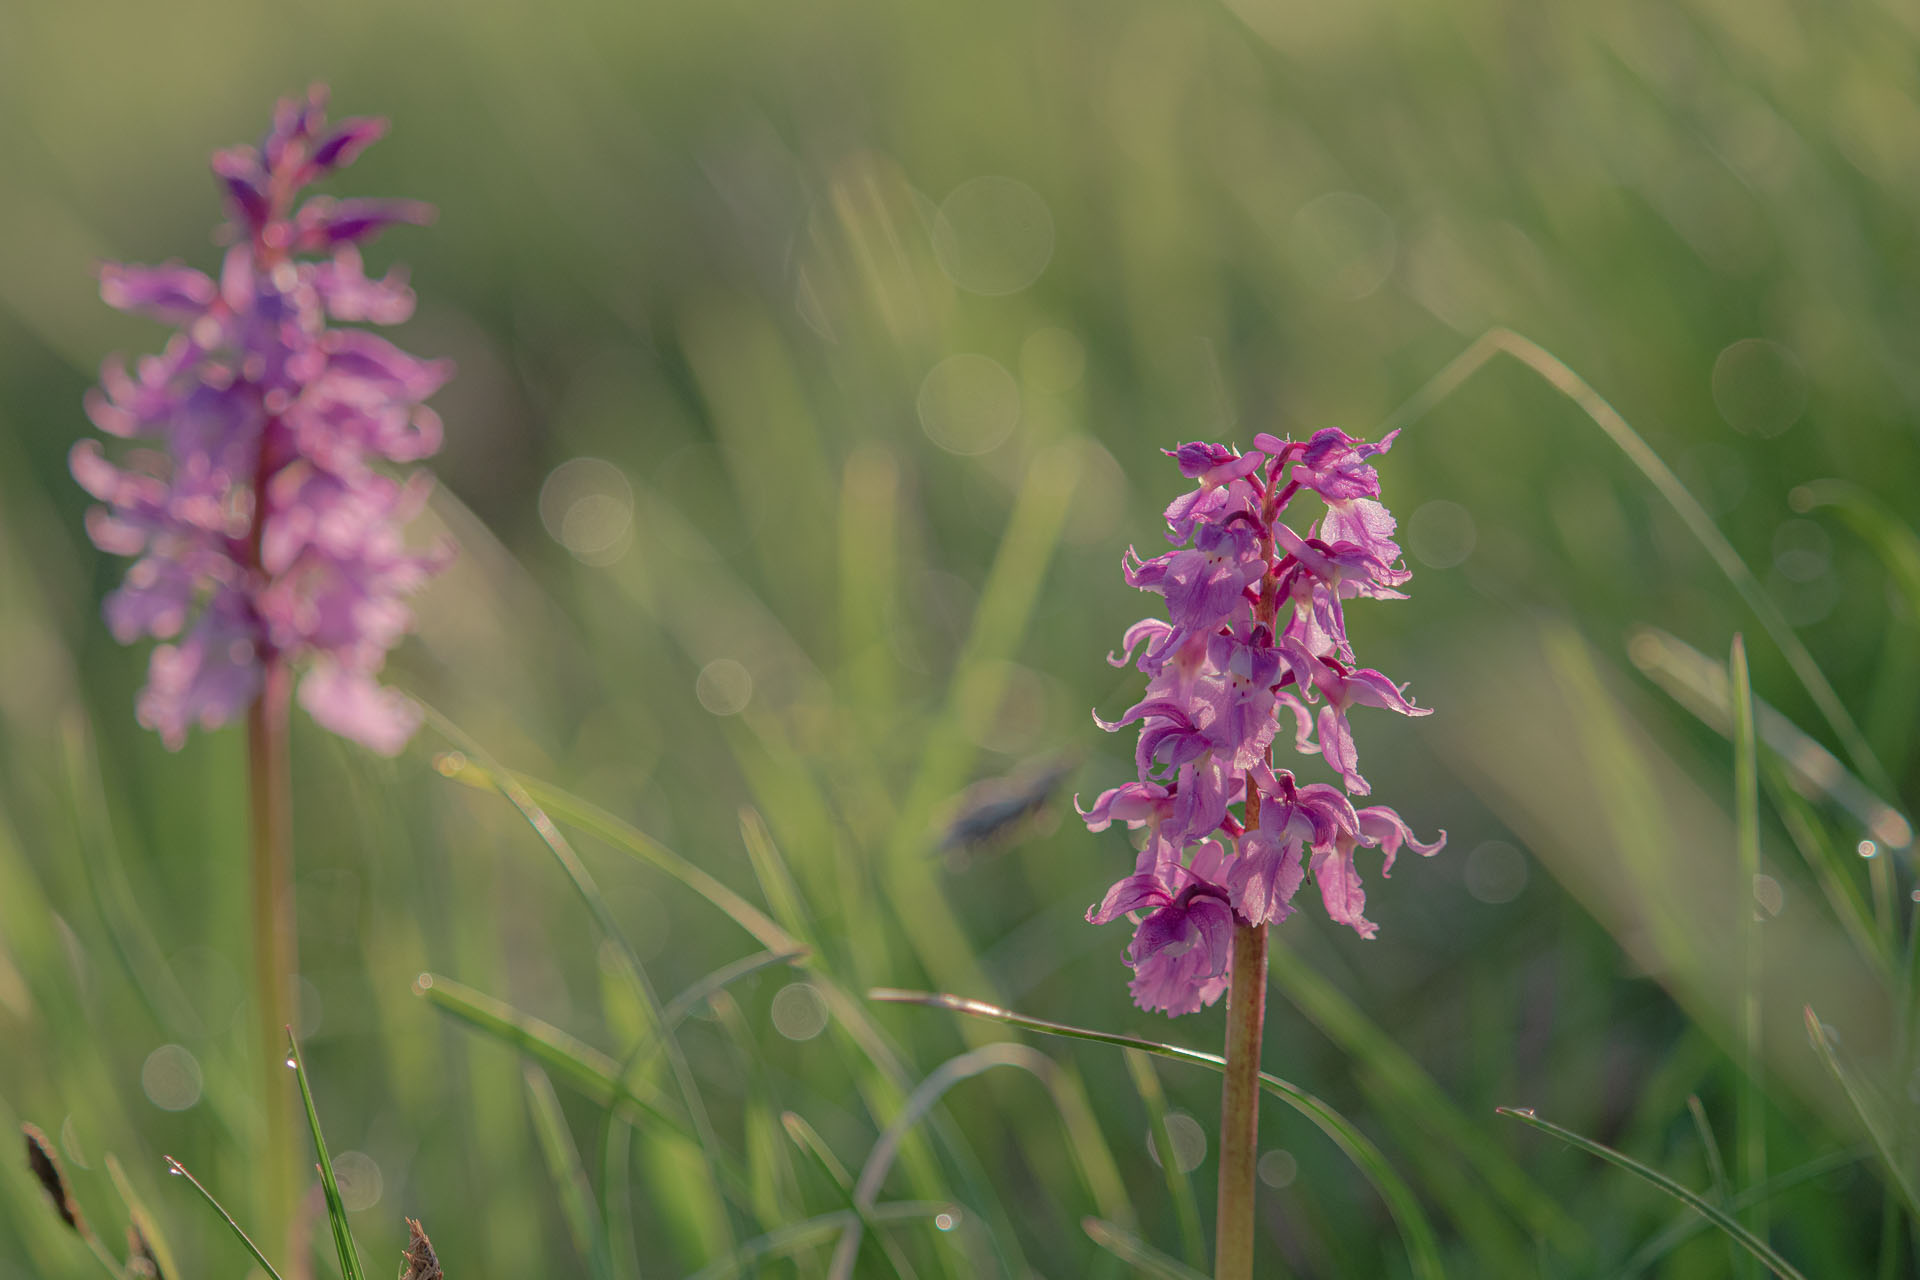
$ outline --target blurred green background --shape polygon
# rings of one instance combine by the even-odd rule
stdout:
[[[1690,1094],[1733,1163],[1742,917],[1762,912],[1769,1173],[1854,1151],[1771,1201],[1771,1238],[1810,1275],[1919,1274],[1858,1121],[1806,1038],[1803,1005],[1828,1022],[1897,1139],[1915,1108],[1894,1012],[1912,868],[1896,816],[1871,827],[1827,798],[1763,803],[1765,881],[1750,899],[1736,869],[1731,748],[1632,661],[1683,685],[1667,632],[1719,662],[1746,631],[1757,692],[1901,810],[1915,796],[1916,553],[1903,527],[1920,474],[1918,18],[1899,3],[1154,2],[468,5],[24,4],[0,11],[0,1115],[55,1135],[91,1216],[118,1237],[109,1151],[162,1222],[188,1275],[235,1270],[239,1253],[158,1159],[177,1154],[245,1215],[259,1102],[248,1026],[241,732],[202,733],[171,755],[131,717],[147,654],[115,645],[97,609],[125,567],[90,548],[65,459],[102,357],[157,349],[163,334],[99,303],[97,260],[217,262],[209,151],[259,134],[276,97],[326,80],[338,114],[387,114],[394,128],[335,188],[436,203],[437,226],[389,233],[369,257],[410,264],[421,307],[396,340],[458,361],[432,514],[463,546],[389,670],[508,764],[604,805],[819,944],[814,973],[769,966],[698,1009],[677,1035],[753,1205],[720,1214],[686,1141],[642,1123],[626,1161],[599,1105],[558,1081],[565,1120],[624,1247],[607,1275],[686,1275],[751,1236],[840,1207],[840,1193],[777,1121],[792,1110],[856,1173],[909,1085],[994,1029],[930,1009],[871,1006],[901,1069],[891,1082],[820,992],[946,988],[1062,1020],[1217,1049],[1219,1009],[1167,1024],[1128,1003],[1123,932],[1079,920],[1132,853],[1060,812],[968,857],[939,856],[940,828],[964,786],[1065,757],[1083,795],[1127,778],[1131,745],[1089,722],[1132,703],[1139,676],[1101,659],[1151,603],[1119,580],[1124,546],[1156,547],[1175,441],[1376,427],[1491,325],[1511,326],[1584,375],[1675,469],[1858,720],[1880,769],[1848,746],[1681,519],[1576,404],[1502,355],[1412,423],[1381,469],[1416,572],[1412,601],[1352,610],[1359,651],[1437,710],[1423,722],[1355,717],[1375,795],[1450,847],[1368,883],[1372,943],[1304,911],[1279,931],[1266,1064],[1354,1117],[1419,1192],[1456,1275],[1616,1275],[1679,1211],[1641,1183],[1492,1114],[1522,1104],[1705,1188],[1715,1177]],[[503,800],[440,776],[432,730],[389,764],[296,719],[296,836],[307,1058],[366,1252],[384,1269],[417,1215],[455,1277],[592,1274],[576,1250],[515,1052],[448,1019],[413,990],[423,970],[457,979],[623,1058],[645,1034],[640,1006],[566,879]],[[1034,1040],[1090,1104],[1122,1198],[1034,1081],[995,1075],[957,1085],[887,1195],[963,1203],[958,1229],[890,1228],[923,1274],[995,1275],[992,1239],[1039,1275],[1119,1274],[1078,1225],[1101,1212],[1178,1254],[1178,1214],[1147,1146],[1148,1107],[1116,1050]],[[1374,1191],[1305,1119],[1270,1104],[1263,1121],[1262,1255],[1277,1276],[1404,1275],[1408,1260]],[[577,829],[579,846],[663,999],[763,945],[678,882]],[[0,1277],[86,1275],[92,1265],[10,1157],[0,1180]],[[1163,1063],[1176,1143],[1209,1223],[1216,1076]],[[1650,1262],[1665,1277],[1731,1275],[1726,1241],[1705,1233]],[[1790,495],[1827,477],[1862,487],[1841,509]],[[763,816],[779,857],[749,858],[741,809]],[[762,1274],[825,1274],[817,1249]]]

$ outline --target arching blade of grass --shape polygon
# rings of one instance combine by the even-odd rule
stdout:
[[[1842,1062],[1836,1046],[1811,1006],[1804,1009],[1808,1035],[1818,1055],[1841,1087],[1862,1123],[1896,1191],[1904,1202],[1908,1214],[1920,1219],[1920,1200],[1909,1170],[1905,1167],[1899,1145],[1890,1124],[1865,1087],[1848,1065]]]
[[[1124,1054],[1131,1077],[1148,1115],[1150,1130],[1180,1227],[1183,1249],[1188,1263],[1195,1269],[1205,1269],[1208,1263],[1206,1242],[1191,1180],[1176,1158],[1168,1124],[1168,1109],[1165,1095],[1149,1056],[1130,1048]]]
[[[1696,1093],[1688,1096],[1688,1110],[1700,1139],[1709,1174],[1713,1201],[1735,1213],[1728,1201],[1732,1199],[1720,1146],[1702,1102]],[[1730,1267],[1736,1275],[1742,1270],[1742,1259],[1734,1242],[1730,1238],[1727,1242]],[[1750,1259],[1745,1262],[1749,1268],[1752,1264]]]
[[[463,984],[438,975],[422,974],[413,989],[431,1004],[472,1027],[512,1047],[551,1070],[604,1107],[617,1108],[626,1104],[691,1141],[692,1134],[683,1118],[670,1112],[667,1102],[650,1085],[629,1083],[615,1059],[565,1032]]]
[[[1083,1219],[1082,1226],[1088,1236],[1102,1249],[1134,1267],[1137,1272],[1163,1280],[1206,1280],[1204,1274],[1157,1251],[1133,1235],[1102,1219],[1090,1217]]]
[[[506,795],[505,787],[517,787],[537,805],[666,874],[702,896],[772,952],[805,951],[803,944],[764,912],[687,859],[611,813],[549,783],[479,762],[462,752],[444,753],[435,759],[435,768],[444,776],[484,790]]]
[[[784,952],[764,952],[745,957],[696,980],[672,999],[661,1011],[661,1027],[670,1030],[676,1027],[698,1006],[740,979],[778,964],[796,964],[804,961],[810,953],[804,949]],[[642,1038],[628,1054],[619,1071],[623,1079],[654,1043],[654,1037]]]
[[[1070,1149],[1091,1197],[1106,1211],[1116,1211],[1131,1223],[1134,1214],[1093,1117],[1076,1083],[1059,1065],[1025,1044],[1009,1043],[990,1044],[948,1060],[926,1077],[914,1090],[872,1148],[854,1187],[855,1205],[863,1214],[872,1208],[906,1137],[948,1090],[960,1081],[999,1066],[1015,1067],[1034,1075],[1052,1094],[1066,1130]],[[862,1231],[857,1221],[838,1246],[830,1273],[834,1280],[848,1280],[858,1251]],[[1086,1128],[1094,1125],[1093,1140],[1089,1140]]]
[[[1858,1161],[1871,1153],[1871,1146],[1863,1145],[1826,1155],[1776,1175],[1760,1186],[1750,1188],[1732,1197],[1725,1206],[1732,1213],[1737,1213],[1759,1202],[1766,1201],[1830,1172]],[[1710,1220],[1683,1209],[1674,1222],[1635,1252],[1622,1269],[1618,1280],[1631,1280],[1657,1263],[1669,1253],[1711,1225]]]
[[[1519,1120],[1589,1154],[1609,1162],[1646,1181],[1685,1204],[1724,1232],[1783,1280],[1805,1280],[1804,1276],[1762,1240],[1750,1232],[1726,1211],[1668,1176],[1617,1151],[1539,1118],[1531,1110],[1499,1107],[1495,1113]]]
[[[1686,486],[1615,408],[1565,363],[1526,337],[1503,327],[1491,328],[1431,378],[1380,425],[1382,432],[1407,426],[1428,413],[1498,355],[1506,354],[1528,368],[1580,408],[1656,489],[1706,551],[1778,647],[1861,774],[1885,795],[1897,792],[1868,741],[1806,647],[1739,554]]]
[[[855,1196],[855,1183],[852,1175],[808,1122],[794,1111],[782,1112],[781,1121],[792,1143],[808,1154],[840,1193],[846,1206],[859,1216],[865,1234],[870,1235],[880,1244],[896,1276],[903,1280],[911,1280],[915,1273],[897,1244],[878,1230],[878,1224],[871,1213],[862,1207]]]
[[[1585,1231],[1541,1190],[1533,1180],[1464,1115],[1420,1064],[1324,977],[1287,948],[1270,948],[1270,969],[1275,985],[1360,1067],[1362,1076],[1382,1103],[1443,1142],[1482,1179],[1533,1234],[1546,1237],[1565,1252],[1578,1253],[1586,1248]]]
[[[550,1079],[530,1063],[524,1069],[529,1108],[540,1143],[570,1233],[592,1280],[611,1280],[612,1269],[591,1185]]]
[[[851,1210],[840,1210],[792,1224],[743,1243],[727,1257],[716,1261],[691,1276],[688,1280],[725,1280],[740,1275],[762,1261],[781,1257],[830,1242],[859,1220]],[[943,1217],[958,1221],[964,1211],[952,1202],[913,1201],[877,1205],[869,1212],[873,1221],[885,1223],[921,1220],[938,1221]]]
[[[185,1166],[171,1156],[164,1156],[166,1163],[171,1173],[185,1178],[222,1219],[233,1234],[272,1280],[282,1280],[281,1276],[256,1245],[225,1208]]]
[[[359,1258],[317,1114],[308,1077],[295,1038],[288,1029],[288,1064],[295,1072],[316,1152],[329,1224],[339,1257],[343,1280],[366,1280]]]
[[[1399,1227],[1415,1273],[1424,1279],[1444,1276],[1435,1235],[1416,1197],[1374,1144],[1346,1118],[1318,1098],[1271,1074],[1261,1073],[1262,1088],[1287,1103],[1330,1136],[1382,1196]],[[1216,1071],[1224,1070],[1224,1059],[1215,1054],[1114,1033],[1096,1031],[1027,1016],[980,1001],[949,994],[877,989],[868,994],[874,1000],[922,1005],[989,1019],[1045,1034],[1112,1045],[1187,1062]]]
[[[1760,872],[1760,850],[1757,747],[1752,689],[1743,638],[1736,632],[1731,645],[1728,672],[1734,750],[1736,841],[1740,876],[1735,888],[1742,949],[1741,1006],[1741,1078],[1737,1111],[1737,1136],[1742,1181],[1750,1187],[1766,1181],[1765,1102],[1760,1075],[1763,1066],[1761,1006],[1762,958],[1756,895]],[[1748,1220],[1759,1239],[1768,1237],[1766,1204],[1755,1204]]]
[[[427,719],[442,734],[485,767],[498,789],[534,831],[567,876],[605,938],[613,943],[646,1008],[647,1015],[658,1031],[661,1046],[694,1132],[706,1176],[707,1190],[719,1211],[712,1217],[723,1233],[723,1244],[729,1249],[734,1241],[734,1203],[723,1191],[719,1163],[721,1149],[695,1078],[674,1033],[661,1016],[663,1011],[643,962],[615,918],[590,873],[556,825],[534,799],[474,738],[429,704],[419,703]]]

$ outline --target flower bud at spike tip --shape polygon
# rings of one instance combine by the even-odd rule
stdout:
[[[1246,455],[1220,444],[1192,442],[1165,452],[1196,485],[1164,510],[1172,551],[1149,560],[1129,551],[1122,568],[1128,585],[1163,597],[1167,616],[1136,623],[1109,662],[1135,665],[1149,678],[1144,698],[1115,720],[1095,719],[1108,732],[1138,724],[1137,780],[1107,791],[1081,812],[1092,831],[1118,821],[1147,832],[1133,870],[1088,911],[1089,922],[1105,923],[1124,915],[1138,922],[1126,956],[1136,1003],[1177,1016],[1213,1004],[1227,990],[1232,929],[1282,922],[1311,872],[1329,917],[1370,939],[1378,927],[1365,918],[1359,852],[1379,850],[1384,875],[1403,846],[1430,857],[1446,837],[1423,843],[1391,807],[1356,809],[1350,797],[1369,795],[1347,714],[1362,705],[1413,717],[1429,714],[1384,673],[1358,665],[1346,634],[1345,604],[1356,599],[1400,599],[1409,577],[1372,460],[1387,452],[1394,436],[1370,443],[1327,428],[1302,443],[1261,434]],[[1284,710],[1298,752],[1322,757],[1341,784],[1303,783],[1270,762]],[[1303,493],[1322,504],[1317,518],[1296,529],[1284,517]]]

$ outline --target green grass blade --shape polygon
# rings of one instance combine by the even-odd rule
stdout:
[[[1908,818],[1864,783],[1836,757],[1780,711],[1762,699],[1754,698],[1752,704],[1757,738],[1780,763],[1797,792],[1811,799],[1824,797],[1850,814],[1872,837],[1892,850],[1910,849],[1914,830]],[[1683,708],[1721,736],[1731,737],[1733,730],[1727,669],[1676,637],[1655,627],[1638,627],[1630,635],[1627,652],[1633,664]]]
[[[1776,1175],[1760,1186],[1749,1188],[1730,1199],[1724,1207],[1736,1214],[1757,1203],[1771,1199],[1835,1170],[1856,1162],[1872,1153],[1869,1144],[1831,1153]],[[1618,1280],[1630,1280],[1650,1268],[1673,1250],[1713,1224],[1690,1210],[1682,1210],[1674,1222],[1635,1252],[1622,1269]]]
[[[1459,1159],[1480,1177],[1532,1233],[1546,1237],[1565,1252],[1576,1253],[1586,1248],[1584,1230],[1474,1124],[1435,1082],[1430,1074],[1335,986],[1287,947],[1270,948],[1270,971],[1276,986],[1360,1067],[1362,1077],[1383,1104],[1449,1145]]]
[[[1505,354],[1520,362],[1580,408],[1655,488],[1705,550],[1773,640],[1863,776],[1885,794],[1897,793],[1871,746],[1819,666],[1754,574],[1688,488],[1617,410],[1569,366],[1533,341],[1503,326],[1490,329],[1427,382],[1381,424],[1381,433],[1406,426],[1425,415],[1498,355]]]
[[[600,1146],[601,1183],[599,1203],[605,1249],[616,1280],[639,1280],[637,1237],[634,1221],[631,1171],[633,1127],[627,1118],[610,1111],[603,1119]]]
[[[296,1041],[289,1028],[288,1037],[288,1063],[295,1071],[317,1158],[329,1223],[340,1262],[343,1280],[366,1280],[347,1219],[345,1206],[340,1194],[313,1099],[310,1083]]]
[[[590,1181],[550,1080],[536,1067],[528,1063],[524,1070],[530,1114],[570,1233],[592,1280],[611,1280],[612,1270]]]
[[[1165,1095],[1149,1056],[1139,1050],[1129,1049],[1124,1054],[1129,1073],[1148,1115],[1149,1125],[1179,1225],[1186,1262],[1197,1270],[1208,1266],[1207,1248],[1191,1178],[1174,1157]]]
[[[1704,1107],[1698,1095],[1693,1093],[1687,1098],[1688,1110],[1700,1139],[1709,1174],[1713,1201],[1733,1212],[1729,1203],[1732,1197],[1720,1146]],[[1736,1274],[1743,1270],[1742,1259],[1734,1242],[1728,1238],[1727,1243],[1731,1270]],[[1747,1266],[1751,1268],[1751,1260],[1747,1260]],[[1752,1185],[1762,1185],[1763,1180]]]
[[[599,1104],[612,1109],[626,1103],[690,1141],[693,1136],[684,1119],[670,1111],[665,1100],[649,1086],[627,1081],[617,1060],[563,1031],[468,986],[435,974],[422,974],[414,985],[415,992],[441,1010],[481,1032],[512,1047],[563,1078]]]
[[[519,788],[532,802],[673,878],[714,905],[771,952],[806,951],[802,943],[759,908],[678,853],[613,814],[554,785],[477,762],[464,752],[449,752],[436,757],[435,767],[442,775],[474,787],[506,795],[507,786]]]
[[[1841,1059],[1835,1045],[1810,1005],[1803,1010],[1808,1034],[1816,1052],[1842,1089],[1862,1123],[1895,1189],[1903,1200],[1909,1214],[1920,1219],[1920,1199],[1910,1174],[1903,1162],[1898,1142],[1889,1124],[1868,1094],[1864,1085]]]
[[[1576,1148],[1606,1161],[1646,1181],[1689,1207],[1723,1231],[1783,1280],[1805,1280],[1804,1276],[1761,1239],[1750,1232],[1726,1211],[1668,1176],[1619,1152],[1552,1123],[1539,1119],[1531,1110],[1499,1107],[1495,1113],[1519,1120]]]
[[[1746,1186],[1758,1186],[1766,1181],[1765,1101],[1760,1074],[1763,1066],[1761,990],[1763,976],[1760,925],[1756,895],[1760,872],[1758,756],[1752,688],[1743,638],[1736,632],[1731,645],[1728,674],[1734,745],[1736,841],[1740,875],[1736,888],[1736,919],[1740,922],[1742,954],[1741,1000],[1741,1079],[1737,1109],[1737,1141],[1742,1179]],[[1766,1204],[1755,1204],[1747,1222],[1761,1239],[1768,1237]]]
[[[1102,1219],[1089,1217],[1082,1222],[1083,1228],[1096,1245],[1130,1265],[1138,1272],[1162,1280],[1207,1280],[1202,1272],[1160,1253],[1133,1235]]]
[[[1013,1043],[989,1044],[952,1058],[930,1073],[905,1101],[899,1114],[890,1122],[872,1148],[853,1189],[855,1207],[863,1216],[874,1204],[908,1134],[953,1085],[998,1066],[1021,1068],[1051,1086],[1058,1067],[1029,1046]],[[833,1280],[849,1280],[859,1249],[864,1224],[857,1218],[840,1240],[829,1272]]]
[[[929,858],[930,828],[937,806],[964,786],[976,748],[963,726],[968,706],[998,706],[1005,690],[1005,666],[1025,632],[1079,480],[1080,455],[1060,444],[1034,454],[982,590],[971,628],[953,673],[945,706],[925,738],[926,746],[895,820],[885,862],[887,888],[899,917],[915,923],[906,933],[925,971],[940,985],[955,989],[990,990],[989,982],[937,879],[937,861]]]
[[[777,846],[764,818],[753,808],[743,806],[739,812],[739,823],[743,841],[763,894],[776,916],[787,929],[805,940],[813,936],[802,894]]]
[[[841,1194],[845,1205],[859,1216],[864,1233],[880,1244],[896,1276],[903,1280],[912,1280],[915,1272],[896,1243],[882,1233],[872,1215],[856,1200],[853,1176],[834,1154],[824,1140],[803,1117],[792,1111],[782,1112],[781,1122],[793,1144],[808,1154]]]
[[[764,952],[742,958],[695,981],[673,998],[661,1011],[661,1025],[667,1029],[675,1028],[703,1002],[710,1000],[732,983],[774,965],[803,963],[810,954],[806,949],[784,952]],[[649,1035],[643,1037],[627,1055],[619,1070],[624,1079],[654,1044],[657,1036]]]
[[[165,1156],[165,1160],[170,1172],[185,1178],[222,1219],[229,1229],[272,1280],[282,1280],[281,1276],[243,1229],[203,1184],[182,1164],[171,1156]]]
[[[1400,1230],[1415,1274],[1424,1280],[1445,1275],[1435,1235],[1415,1195],[1374,1144],[1339,1112],[1297,1086],[1270,1074],[1261,1073],[1262,1088],[1286,1102],[1327,1134],[1357,1166],[1384,1199]],[[948,994],[879,989],[869,993],[870,999],[938,1008],[1013,1025],[1039,1033],[1119,1046],[1223,1071],[1225,1063],[1219,1055],[1115,1033],[1101,1032],[1035,1018],[980,1001]]]
[[[563,870],[606,939],[613,942],[645,1005],[692,1126],[707,1182],[707,1189],[720,1211],[714,1216],[724,1235],[724,1246],[730,1248],[734,1240],[734,1203],[723,1193],[719,1159],[720,1146],[696,1080],[674,1033],[663,1021],[661,1006],[641,958],[619,925],[592,876],[557,826],[526,790],[474,738],[429,704],[419,703],[427,719],[442,734],[480,762],[495,781],[498,789],[531,827]]]
[[[744,1243],[725,1258],[717,1260],[693,1275],[688,1280],[728,1280],[743,1273],[762,1261],[781,1257],[829,1242],[859,1220],[850,1210],[840,1210],[786,1226]],[[874,1221],[884,1223],[930,1219],[938,1226],[942,1218],[959,1221],[963,1211],[951,1202],[914,1201],[877,1205],[869,1213]]]

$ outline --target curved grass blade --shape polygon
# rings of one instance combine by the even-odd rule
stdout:
[[[612,1268],[590,1182],[550,1079],[536,1067],[528,1063],[523,1070],[531,1114],[549,1172],[555,1184],[569,1232],[592,1280],[611,1280]]]
[[[863,1216],[872,1208],[904,1140],[915,1125],[955,1084],[998,1066],[1016,1067],[1026,1071],[1054,1090],[1058,1106],[1060,1095],[1055,1086],[1060,1074],[1057,1065],[1027,1045],[1009,1042],[986,1045],[948,1060],[922,1081],[907,1099],[900,1112],[882,1133],[867,1157],[853,1191],[855,1209]],[[850,1280],[863,1232],[863,1223],[858,1217],[840,1239],[829,1273],[832,1280]]]
[[[784,1227],[744,1243],[726,1258],[717,1260],[693,1275],[687,1280],[727,1280],[742,1273],[762,1261],[781,1257],[831,1241],[859,1219],[851,1210],[840,1210]],[[931,1219],[938,1227],[942,1218],[956,1222],[962,1218],[962,1208],[950,1202],[909,1201],[877,1205],[869,1212],[874,1221],[885,1223]]]
[[[1419,1063],[1326,978],[1302,961],[1292,949],[1275,947],[1270,951],[1270,970],[1275,986],[1362,1068],[1362,1079],[1381,1102],[1448,1146],[1534,1234],[1546,1237],[1565,1252],[1578,1254],[1586,1249],[1586,1232],[1468,1118]]]
[[[645,1005],[650,1019],[659,1030],[660,1043],[695,1134],[710,1194],[720,1210],[714,1217],[722,1229],[724,1244],[730,1248],[734,1240],[734,1203],[723,1193],[718,1154],[721,1148],[696,1080],[675,1035],[662,1018],[662,1008],[640,957],[612,914],[593,877],[554,822],[500,764],[474,738],[432,706],[416,699],[429,722],[444,736],[481,762],[495,781],[497,787],[539,837],[562,868],[605,938],[613,942]]]
[[[444,776],[476,788],[508,796],[507,787],[517,788],[537,805],[672,877],[719,909],[771,952],[805,951],[804,945],[768,915],[698,866],[612,813],[550,783],[508,771],[489,762],[482,764],[463,752],[448,752],[435,757],[435,769]]]
[[[1737,1213],[1730,1205],[1731,1193],[1720,1146],[1702,1102],[1697,1094],[1690,1094],[1687,1100],[1688,1110],[1700,1139],[1708,1170],[1713,1201]],[[1727,1239],[1730,1271],[1737,1275],[1742,1271],[1742,1260],[1733,1241]],[[1750,1268],[1752,1264],[1749,1259],[1746,1264]]]
[[[329,1223],[340,1262],[343,1280],[366,1280],[358,1255],[313,1100],[310,1084],[296,1040],[289,1027],[288,1032],[288,1064],[295,1072],[316,1152]]]
[[[619,1063],[606,1054],[559,1029],[465,985],[429,972],[418,977],[413,990],[433,1005],[470,1026],[513,1047],[559,1075],[599,1104],[614,1109],[625,1103],[691,1141],[693,1135],[683,1119],[669,1111],[665,1102],[650,1086],[633,1084],[624,1077]]]
[[[1862,1123],[1896,1191],[1904,1202],[1908,1213],[1920,1219],[1920,1198],[1909,1173],[1902,1163],[1897,1145],[1886,1121],[1878,1112],[1863,1085],[1840,1059],[1836,1046],[1812,1008],[1808,1006],[1803,1009],[1808,1035],[1817,1053],[1841,1087]]]
[[[1168,1109],[1165,1095],[1149,1056],[1136,1049],[1127,1049],[1124,1054],[1130,1075],[1148,1115],[1150,1129],[1179,1225],[1186,1262],[1197,1270],[1207,1267],[1207,1248],[1191,1179],[1173,1156],[1174,1149],[1168,1124]],[[1105,1227],[1112,1226],[1098,1219],[1088,1219]]]
[[[915,1273],[896,1243],[880,1232],[872,1214],[861,1207],[854,1194],[854,1178],[808,1122],[795,1112],[788,1111],[781,1114],[782,1124],[792,1142],[811,1157],[841,1194],[845,1204],[860,1217],[865,1234],[872,1236],[881,1246],[896,1276],[904,1280],[911,1280]]]
[[[214,1196],[184,1165],[169,1155],[164,1157],[170,1172],[186,1179],[223,1220],[233,1235],[238,1239],[268,1276],[273,1280],[282,1280],[281,1276],[247,1234]]]
[[[1286,1102],[1327,1134],[1357,1166],[1384,1199],[1400,1230],[1415,1274],[1425,1279],[1445,1276],[1435,1235],[1416,1197],[1374,1144],[1339,1112],[1301,1088],[1268,1073],[1261,1073],[1262,1088]],[[1040,1033],[1118,1046],[1203,1066],[1215,1071],[1224,1071],[1225,1061],[1218,1055],[1130,1036],[1091,1030],[1031,1017],[980,1001],[949,994],[882,989],[869,992],[870,999],[939,1008],[1012,1025]]]
[[[678,1026],[702,1002],[710,999],[734,982],[773,965],[801,963],[811,954],[806,948],[783,952],[762,952],[731,963],[690,984],[661,1010],[661,1027],[670,1030]],[[642,1036],[620,1065],[619,1077],[625,1079],[657,1040],[656,1034]]]
[[[1457,390],[1470,376],[1502,353],[1516,359],[1580,408],[1656,489],[1706,551],[1778,647],[1861,774],[1886,795],[1897,793],[1880,761],[1820,667],[1739,554],[1685,485],[1615,408],[1569,366],[1542,347],[1514,331],[1496,325],[1432,377],[1380,425],[1382,433],[1414,423]]]
[[[1090,1217],[1083,1219],[1082,1226],[1089,1238],[1102,1249],[1134,1267],[1137,1271],[1161,1280],[1207,1280],[1202,1273],[1158,1252],[1133,1235],[1102,1219]]]
[[[1552,1123],[1539,1119],[1531,1110],[1499,1107],[1496,1114],[1519,1120],[1589,1154],[1597,1157],[1641,1178],[1685,1204],[1724,1232],[1783,1280],[1805,1280],[1804,1276],[1762,1240],[1749,1231],[1727,1212],[1672,1178],[1619,1152]]]
[[[1730,1212],[1737,1213],[1759,1202],[1766,1201],[1835,1170],[1856,1162],[1871,1154],[1871,1145],[1863,1144],[1853,1148],[1831,1153],[1774,1176],[1764,1183],[1733,1196],[1725,1206]],[[1655,1264],[1676,1248],[1711,1225],[1710,1221],[1690,1211],[1683,1210],[1674,1222],[1636,1251],[1623,1267],[1618,1280],[1631,1280]]]

